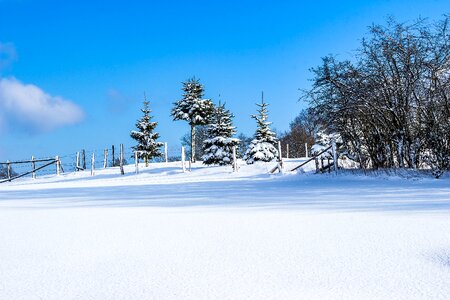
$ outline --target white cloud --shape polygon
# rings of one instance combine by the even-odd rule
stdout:
[[[14,62],[17,58],[17,53],[13,44],[11,43],[1,43],[0,41],[0,70],[7,67],[8,66]]]
[[[43,132],[58,128],[63,126],[76,124],[84,118],[84,113],[82,109],[74,103],[59,96],[51,96],[35,85],[23,83],[14,78],[0,78],[0,123],[3,123],[3,127],[17,126],[30,132]]]

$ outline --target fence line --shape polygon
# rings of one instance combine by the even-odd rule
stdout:
[[[6,179],[0,179],[0,182],[11,181],[15,179],[23,177],[30,174],[32,178],[36,178],[36,174],[44,175],[48,175],[55,172],[50,171],[47,167],[56,163],[56,174],[58,175],[65,170],[68,171],[77,171],[86,170],[88,166],[86,158],[91,156],[91,172],[95,175],[95,169],[119,166],[122,162],[122,169],[127,162],[128,158],[134,157],[135,150],[131,147],[125,147],[121,144],[121,155],[117,157],[115,146],[111,145],[111,159],[109,156],[109,149],[95,149],[91,151],[82,150],[77,153],[60,155],[55,158],[37,158],[33,155],[31,160],[25,159],[13,161],[0,162],[0,166],[6,166]],[[148,162],[166,162],[180,160],[180,151],[181,147],[168,147],[165,142],[161,153],[164,156],[152,159]],[[101,152],[102,150],[104,153],[103,161],[99,159],[95,160],[95,152]],[[37,166],[38,163],[50,162],[42,166]],[[124,170],[120,172],[124,175]]]
[[[107,148],[90,150],[82,149],[76,152],[57,156],[54,158],[37,158],[33,155],[30,160],[18,160],[14,161],[0,162],[0,167],[6,165],[8,170],[7,178],[0,179],[0,183],[9,181],[29,175],[34,179],[39,175],[60,174],[66,172],[74,172],[90,170],[91,175],[94,176],[96,169],[104,169],[112,167],[118,167],[121,174],[125,175],[124,165],[127,165],[134,160],[135,168],[135,174],[139,173],[139,154],[133,147],[120,144],[118,150],[114,144]],[[186,147],[181,145],[172,146],[165,142],[161,145],[161,156],[150,159],[148,163],[162,162],[166,163],[176,161],[181,162],[181,168],[183,172],[190,171],[192,167],[187,157]],[[237,149],[233,149],[233,162],[231,166],[236,173],[239,168],[237,162]],[[278,148],[280,155],[280,164],[283,165],[283,159],[281,143],[279,143]],[[284,157],[289,158],[289,145],[286,145],[286,153]],[[56,165],[56,171],[46,168],[54,164]],[[37,164],[49,162],[41,166]],[[103,157],[97,155],[103,152]],[[91,158],[89,163],[87,157]]]

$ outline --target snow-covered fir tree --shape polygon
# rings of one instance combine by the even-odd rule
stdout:
[[[183,87],[182,90],[184,91],[183,98],[175,103],[171,113],[174,120],[183,120],[188,122],[191,127],[191,161],[195,163],[195,127],[199,125],[208,125],[215,106],[210,99],[202,99],[204,92],[204,88],[197,78],[193,78],[182,83]]]
[[[219,104],[219,106],[215,108],[212,118],[207,131],[209,138],[203,142],[203,148],[204,154],[202,158],[205,165],[229,165],[233,163],[233,147],[239,145],[239,139],[234,138],[232,137],[236,132],[235,128],[232,123],[234,116],[230,111],[225,108],[225,104]]]
[[[278,155],[276,134],[269,128],[272,123],[267,121],[268,115],[267,103],[265,103],[263,97],[261,103],[262,104],[255,104],[259,107],[258,110],[258,115],[252,115],[252,118],[256,120],[257,124],[257,129],[254,138],[250,144],[245,154],[244,159],[247,164],[252,164],[257,161],[269,162],[277,159]]]
[[[131,137],[139,143],[136,146],[132,147],[134,151],[138,151],[138,157],[144,160],[147,167],[148,165],[148,161],[153,158],[162,156],[160,149],[164,144],[156,141],[159,137],[159,133],[155,132],[154,131],[157,125],[157,122],[151,122],[152,117],[150,115],[151,111],[149,107],[149,101],[147,101],[144,94],[144,99],[142,111],[143,115],[136,123],[137,131],[133,130],[130,134]]]

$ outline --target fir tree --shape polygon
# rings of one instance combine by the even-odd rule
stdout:
[[[218,107],[214,109],[214,113],[210,124],[207,131],[209,138],[204,141],[203,146],[204,153],[203,157],[203,163],[207,165],[217,164],[218,165],[230,165],[233,161],[233,147],[239,145],[239,139],[233,138],[232,137],[236,132],[231,119],[235,117],[230,111],[226,109],[224,104],[221,106],[220,102]]]
[[[276,147],[277,142],[276,135],[270,128],[270,125],[273,123],[267,121],[268,116],[268,112],[267,108],[268,104],[264,102],[264,99],[262,98],[261,104],[255,104],[259,107],[258,111],[258,115],[252,115],[252,118],[256,120],[257,124],[257,128],[255,136],[245,154],[244,159],[248,164],[252,164],[256,161],[270,162],[278,158],[278,151]]]
[[[195,127],[199,125],[204,125],[209,124],[209,121],[214,108],[213,102],[209,99],[202,99],[204,91],[203,85],[199,81],[198,79],[193,78],[182,83],[183,86],[182,90],[184,91],[183,98],[175,103],[171,113],[174,120],[183,120],[188,122],[191,127],[191,161],[195,163]]]
[[[150,116],[149,101],[147,101],[144,94],[144,99],[142,111],[143,115],[136,123],[136,127],[139,131],[131,131],[130,136],[139,143],[136,146],[132,147],[134,151],[138,151],[138,157],[144,159],[146,166],[148,166],[148,161],[153,158],[162,156],[160,149],[163,145],[163,143],[155,141],[159,138],[159,133],[154,132],[158,122],[151,122],[152,117]]]

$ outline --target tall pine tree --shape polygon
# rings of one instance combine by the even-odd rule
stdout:
[[[258,115],[252,115],[252,118],[256,120],[257,124],[257,129],[254,138],[250,144],[245,154],[244,159],[247,164],[252,164],[257,161],[269,162],[274,160],[278,158],[278,151],[276,147],[277,142],[276,135],[270,128],[270,125],[273,123],[267,121],[268,116],[268,112],[267,108],[268,104],[264,102],[263,96],[262,99],[261,104],[255,104],[259,107],[258,111]]]
[[[204,88],[202,84],[200,84],[199,80],[195,78],[192,78],[182,83],[183,87],[182,90],[184,91],[183,98],[175,103],[171,113],[174,120],[183,120],[188,122],[191,127],[191,161],[195,163],[195,126],[209,124],[210,119],[214,109],[214,105],[210,99],[202,99],[204,92]]]
[[[209,138],[203,142],[203,148],[204,154],[202,158],[204,164],[209,165],[215,164],[220,165],[230,165],[233,161],[233,147],[239,145],[239,139],[233,138],[232,137],[236,132],[235,128],[232,123],[232,119],[234,116],[230,111],[225,108],[225,104],[220,104],[220,102],[218,107],[214,109],[214,113],[210,124],[207,131]]]
[[[152,117],[150,116],[149,101],[148,102],[144,93],[144,99],[142,111],[143,115],[136,123],[136,127],[138,131],[133,130],[130,134],[131,137],[139,143],[136,146],[132,147],[134,151],[137,151],[139,158],[144,159],[146,166],[148,166],[148,161],[153,158],[162,156],[160,149],[164,144],[156,141],[159,137],[159,133],[154,132],[158,122],[151,122]]]

